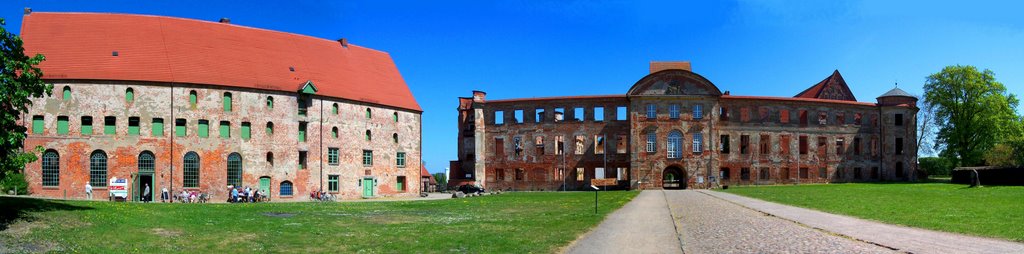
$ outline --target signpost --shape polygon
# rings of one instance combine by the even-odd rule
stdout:
[[[599,188],[596,186],[592,184],[590,187],[594,189],[595,193],[595,214],[597,214],[598,210],[598,192]]]
[[[116,201],[116,198],[120,197],[127,201],[128,195],[128,190],[127,185],[128,187],[127,179],[113,177],[110,181],[108,186],[109,194],[109,198],[112,201]]]

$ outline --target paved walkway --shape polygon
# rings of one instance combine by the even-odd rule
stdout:
[[[661,191],[642,191],[638,196],[618,210],[612,213],[594,230],[572,244],[566,249],[566,253],[682,253],[681,247],[667,202],[665,194]]]
[[[773,203],[726,193],[712,191],[700,190],[698,192],[791,221],[795,221],[807,226],[887,247],[903,252],[918,253],[1024,253],[1024,244],[1001,240],[899,226],[887,224],[807,209]]]

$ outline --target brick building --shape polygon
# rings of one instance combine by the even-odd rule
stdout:
[[[52,197],[83,198],[86,182],[95,187],[94,199],[107,199],[107,182],[114,177],[130,180],[133,199],[138,199],[141,186],[148,183],[156,193],[164,187],[172,191],[195,190],[212,194],[212,201],[227,200],[227,185],[263,188],[274,201],[307,200],[311,191],[329,191],[343,198],[418,195],[421,164],[421,109],[387,53],[348,43],[344,38],[338,41],[235,25],[226,19],[216,22],[157,16],[89,13],[25,13],[22,34],[27,55],[42,54],[47,58],[40,66],[46,81],[54,84],[54,95],[36,100],[22,119],[30,131],[25,143],[26,150],[41,146],[40,160],[25,166],[32,195]]]
[[[739,96],[723,92],[715,84],[691,70],[689,62],[651,62],[650,72],[621,95],[486,100],[485,92],[473,91],[473,97],[459,97],[458,160],[451,162],[451,186],[472,183],[493,189],[538,190],[582,189],[590,184],[592,179],[624,189],[673,188],[706,188],[721,185],[808,183],[911,180],[916,176],[916,98],[897,88],[877,98],[877,103],[858,102],[838,71],[793,97]]]

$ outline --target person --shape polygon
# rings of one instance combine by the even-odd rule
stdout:
[[[85,191],[87,195],[87,199],[90,200],[94,199],[93,198],[92,194],[93,190],[93,188],[89,182],[87,182],[85,186]]]
[[[231,202],[237,202],[239,193],[237,188],[232,188],[231,191]]]
[[[194,190],[190,192],[190,194],[189,198],[191,203],[195,203],[197,202],[196,197],[197,199],[197,192]]]
[[[182,203],[188,203],[188,192],[186,190],[182,190],[181,195],[180,193],[180,198]]]
[[[161,199],[161,201],[162,203],[167,201],[169,198],[169,193],[167,188],[166,187],[162,188]]]
[[[145,183],[144,189],[142,197],[141,197],[143,202],[146,203],[149,201],[150,195],[150,188],[148,184],[149,183]]]

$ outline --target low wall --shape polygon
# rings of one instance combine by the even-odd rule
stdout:
[[[951,183],[970,184],[971,180],[971,170],[977,170],[982,185],[1009,185],[1024,186],[1024,168],[1016,167],[961,167],[953,169]]]

